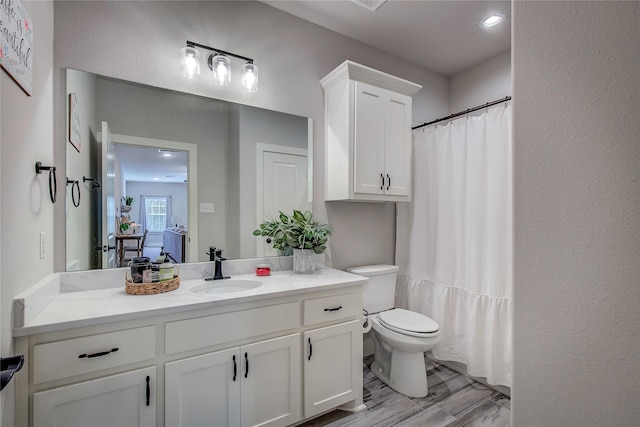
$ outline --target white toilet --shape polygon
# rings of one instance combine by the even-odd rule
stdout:
[[[371,371],[382,381],[398,392],[410,397],[425,397],[428,393],[426,370],[424,360],[424,352],[431,350],[440,340],[439,324],[428,317],[418,313],[394,307],[397,266],[389,265],[373,265],[350,268],[346,271],[369,278],[369,283],[363,287],[363,305],[372,324],[372,337],[374,344],[374,361],[371,366]]]

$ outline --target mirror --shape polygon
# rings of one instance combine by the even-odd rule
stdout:
[[[227,259],[249,258],[278,255],[263,239],[254,237],[251,232],[264,220],[282,211],[295,209],[312,210],[312,120],[307,118],[139,84],[69,69],[66,74],[67,97],[67,121],[66,262],[67,271],[117,267],[123,259],[137,256],[137,252],[126,252],[120,258],[119,246],[135,246],[146,229],[144,256],[153,256],[164,246],[171,247],[179,262],[209,261],[207,252],[210,245],[224,250]],[[148,200],[164,203],[164,207],[152,206]],[[120,230],[120,223],[132,224],[128,230]],[[182,162],[166,162],[179,157]],[[134,233],[131,239],[125,239],[127,233]],[[132,203],[127,207],[127,196]]]

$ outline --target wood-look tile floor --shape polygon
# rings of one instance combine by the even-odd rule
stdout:
[[[509,397],[429,359],[425,359],[429,389],[429,394],[424,398],[410,398],[396,392],[374,376],[368,368],[373,359],[367,357],[364,364],[363,399],[367,409],[356,413],[336,410],[301,425],[308,427],[328,426],[333,427],[373,427],[399,426],[406,427],[460,427],[485,426],[510,427],[510,401]]]

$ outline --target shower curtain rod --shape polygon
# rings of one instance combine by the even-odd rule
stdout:
[[[413,127],[412,126],[412,130],[415,130],[421,128],[444,121],[446,121],[476,111],[496,105],[511,100],[512,98],[511,96],[507,96],[501,99],[486,103],[486,104],[471,108],[461,112],[457,113],[429,122]]]

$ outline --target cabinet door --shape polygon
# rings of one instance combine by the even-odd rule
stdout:
[[[260,342],[241,347],[242,369],[241,400],[241,426],[286,426],[292,424],[301,419],[300,406],[300,334],[294,334]]]
[[[155,367],[142,369],[36,393],[33,396],[33,427],[47,426],[68,427],[87,427],[139,426],[154,427],[156,418],[155,379]]]
[[[240,351],[236,348],[168,363],[165,366],[165,425],[173,427],[202,426],[238,426],[240,422]]]
[[[411,124],[411,98],[404,95],[388,92],[388,97],[385,104],[385,127],[384,170],[385,182],[384,191],[386,195],[409,196],[411,191],[411,153],[412,149]]]
[[[362,334],[360,321],[356,320],[306,332],[303,334],[305,348],[304,363],[304,417],[307,418],[328,410],[357,398],[362,386]]]
[[[360,82],[355,82],[354,129],[353,189],[354,193],[375,194],[383,194],[384,153],[384,127],[385,101],[386,91],[382,89]]]

